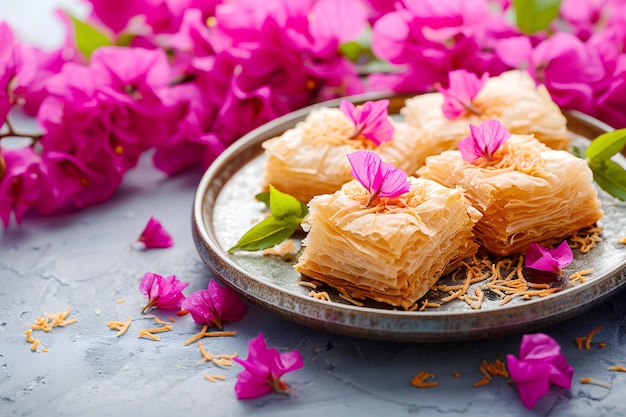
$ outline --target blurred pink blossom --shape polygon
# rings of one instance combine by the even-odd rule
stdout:
[[[20,224],[24,213],[35,203],[41,192],[41,186],[42,176],[40,161],[40,157],[29,147],[14,149],[0,149],[0,218],[3,222],[5,227],[8,227],[12,213],[13,213],[17,224]]]

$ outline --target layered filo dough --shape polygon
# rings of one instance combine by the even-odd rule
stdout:
[[[429,290],[446,270],[455,266],[460,261],[476,253],[478,246],[474,240],[473,227],[482,215],[471,206],[460,188],[447,188],[431,180],[409,177],[410,191],[396,198],[379,198],[369,207],[365,206],[370,194],[355,180],[347,183],[337,192],[314,197],[309,203],[309,212],[303,226],[309,230],[303,242],[304,248],[295,269],[302,274],[327,284],[355,299],[371,299],[405,309],[409,308]]]
[[[582,228],[593,225],[603,216],[596,190],[592,182],[592,173],[585,161],[565,151],[551,149],[529,135],[513,135],[494,153],[492,162],[475,165],[465,161],[458,150],[446,151],[440,155],[428,157],[426,163],[418,172],[421,177],[431,179],[449,187],[460,187],[464,189],[469,200],[483,215],[475,227],[475,234],[482,247],[496,255],[507,255],[518,252],[525,252],[530,242],[548,243],[565,238]]]
[[[479,115],[468,111],[457,118],[449,119],[444,116],[442,109],[444,98],[442,94],[438,92],[419,95],[408,99],[400,112],[407,124],[418,127],[428,133],[431,137],[429,154],[435,155],[447,150],[455,149],[457,143],[469,135],[469,124],[480,125],[483,120],[496,119],[513,134],[533,134],[541,142],[553,149],[568,150],[570,143],[567,128],[567,123],[557,104],[553,101],[544,85],[537,85],[526,71],[514,70],[487,79],[483,87],[472,101],[473,106],[480,111]]]
[[[426,144],[430,141],[418,128],[390,119],[394,129],[392,140],[377,146],[372,142],[362,137],[352,138],[355,128],[350,119],[337,108],[321,107],[310,112],[306,119],[277,137],[267,140],[262,145],[267,156],[262,184],[266,189],[269,184],[303,202],[307,202],[316,195],[333,193],[352,178],[350,173],[351,167],[346,155],[359,150],[370,150],[379,154],[383,160],[392,161],[395,166],[409,172],[413,172],[422,165],[428,153]]]

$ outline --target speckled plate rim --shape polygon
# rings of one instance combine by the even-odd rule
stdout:
[[[413,342],[438,342],[483,339],[527,331],[565,320],[586,311],[624,288],[626,283],[626,260],[596,279],[544,298],[529,300],[523,303],[499,308],[495,315],[493,310],[475,310],[459,312],[441,311],[427,311],[413,312],[379,309],[327,302],[288,291],[280,286],[260,279],[237,264],[218,240],[212,222],[213,209],[220,191],[232,175],[262,152],[261,142],[280,134],[300,121],[316,106],[338,106],[340,98],[311,106],[283,116],[256,129],[244,136],[220,155],[204,174],[197,188],[193,203],[192,232],[195,245],[202,260],[218,279],[248,301],[280,316],[307,326],[341,334],[371,339]],[[593,118],[578,112],[565,112],[569,122],[576,121],[576,133],[588,137],[594,137],[613,128]],[[408,96],[379,93],[345,97],[356,104],[371,100],[390,99],[390,113],[397,113]]]

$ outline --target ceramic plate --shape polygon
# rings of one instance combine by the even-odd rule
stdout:
[[[577,285],[567,284],[558,292],[545,297],[526,300],[514,300],[502,306],[498,297],[486,298],[481,308],[475,311],[466,303],[458,300],[442,304],[440,308],[421,311],[400,311],[375,303],[358,306],[346,302],[332,288],[322,287],[331,295],[331,302],[318,300],[309,295],[310,289],[299,284],[304,278],[293,269],[294,261],[251,253],[228,254],[227,250],[263,215],[264,206],[253,197],[261,190],[260,184],[265,158],[261,146],[262,142],[280,134],[305,118],[312,108],[307,108],[282,117],[255,130],[242,138],[219,157],[205,173],[198,187],[193,206],[193,229],[195,244],[203,261],[221,281],[249,301],[283,317],[305,325],[347,335],[375,339],[424,342],[455,341],[493,337],[532,330],[572,317],[592,307],[624,287],[626,283],[626,246],[617,241],[626,236],[626,203],[617,200],[600,191],[605,216],[599,225],[603,226],[602,241],[586,255],[575,252],[575,260],[564,270],[568,275],[576,271],[594,269],[585,282]],[[573,145],[584,148],[593,138],[611,128],[581,113],[566,113]],[[397,114],[407,97],[370,94],[349,98],[356,103],[384,98],[390,98],[390,114]],[[322,103],[326,106],[338,106],[339,100]],[[620,162],[624,165],[624,158],[620,155]],[[429,293],[424,297],[437,297]]]

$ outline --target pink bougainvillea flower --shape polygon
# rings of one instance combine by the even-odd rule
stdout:
[[[7,228],[10,222],[11,213],[13,213],[17,224],[19,225],[25,212],[32,206],[40,195],[42,189],[41,185],[44,176],[42,172],[40,157],[29,147],[23,148],[11,149],[6,150],[0,149],[0,218]]]
[[[245,361],[237,357],[232,359],[242,365],[245,369],[238,374],[235,386],[235,392],[238,399],[247,399],[254,398],[265,395],[273,391],[277,393],[290,395],[289,387],[280,379],[284,374],[298,369],[303,366],[303,360],[300,354],[297,350],[281,353],[274,348],[267,348],[263,334],[259,333],[257,337],[249,341],[248,357]]]
[[[168,248],[174,245],[172,236],[167,232],[159,221],[152,216],[151,216],[146,226],[137,241],[144,243],[145,247],[149,249],[154,248]]]
[[[391,141],[393,136],[394,128],[389,119],[388,114],[388,110],[389,100],[369,101],[362,105],[356,106],[352,103],[346,100],[342,100],[340,104],[340,110],[355,124],[355,132],[352,137],[354,138],[360,135],[368,139],[377,145]]]
[[[478,126],[470,125],[470,135],[458,143],[457,146],[464,160],[472,164],[481,157],[488,161],[493,161],[493,155],[510,136],[508,131],[498,120],[487,120]]]
[[[480,79],[473,73],[462,69],[449,72],[449,87],[446,89],[438,86],[438,90],[444,97],[442,108],[445,117],[449,119],[454,119],[468,112],[480,114],[480,110],[475,107],[472,101],[483,87],[489,75],[485,72]]]
[[[10,95],[8,90],[9,84],[16,73],[14,58],[15,43],[12,31],[8,24],[4,22],[0,22],[0,121],[3,125],[12,104]]]
[[[241,320],[245,314],[246,308],[246,304],[229,288],[220,286],[215,280],[211,280],[206,290],[199,290],[189,295],[182,303],[182,309],[188,311],[196,323],[201,323],[215,326],[222,330],[222,322],[228,321],[233,322]]]
[[[182,282],[177,279],[175,275],[164,277],[151,272],[147,272],[142,279],[139,286],[140,290],[149,300],[142,310],[142,314],[154,307],[162,309],[180,309],[181,304],[185,297],[181,292],[190,284],[187,282]]]
[[[356,0],[318,0],[313,6],[311,12],[313,17],[309,27],[313,38],[328,39],[337,39],[340,44],[352,41],[360,35],[365,27],[367,20],[368,8],[362,1]],[[351,16],[347,20],[345,16]]]
[[[530,243],[528,252],[525,259],[525,266],[537,270],[553,272],[560,275],[563,273],[562,268],[570,264],[573,259],[573,255],[567,241],[563,241],[560,245],[553,249],[545,248],[538,244],[533,242]]]
[[[351,175],[369,191],[370,197],[366,206],[368,206],[378,197],[397,197],[409,191],[410,185],[407,174],[401,169],[394,167],[392,163],[388,163],[382,162],[380,155],[369,151],[359,151],[346,155],[352,167]]]
[[[520,347],[519,359],[513,355],[507,355],[507,365],[511,378],[517,385],[521,400],[525,407],[532,409],[539,398],[549,392],[551,383],[567,389],[571,388],[571,383],[574,370],[568,363],[562,354],[559,344],[547,335],[542,333],[523,335]]]
[[[583,42],[571,33],[559,32],[538,44],[532,51],[529,64],[528,71],[538,84],[544,84],[549,91],[552,99],[561,107],[587,112],[593,110],[594,96],[600,84],[604,83],[609,76],[600,55],[601,48],[590,43]]]

